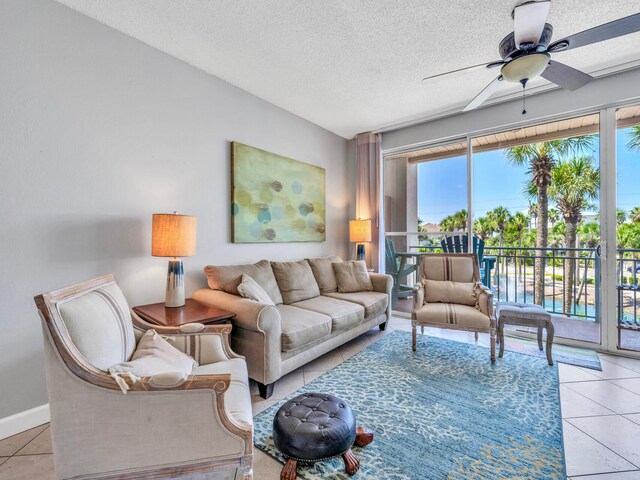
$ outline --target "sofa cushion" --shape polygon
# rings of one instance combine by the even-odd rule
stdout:
[[[385,312],[388,306],[389,301],[389,297],[386,293],[374,292],[366,292],[344,293],[335,292],[327,294],[325,296],[355,303],[364,307],[365,315],[365,319],[370,319]]]
[[[437,281],[433,280],[423,279],[422,282],[424,289],[426,303],[448,303],[475,306],[476,304],[475,283],[470,282]]]
[[[265,290],[252,278],[249,275],[243,274],[241,283],[238,286],[239,294],[243,297],[268,305],[274,305],[273,301]]]
[[[446,303],[429,303],[422,306],[415,314],[418,323],[423,322],[434,324],[443,324],[458,325],[487,330],[490,326],[490,318],[472,306]]]
[[[273,262],[271,263],[274,274],[285,304],[291,304],[303,300],[319,296],[320,292],[309,263],[305,260],[294,262]]]
[[[320,290],[321,294],[337,292],[338,290],[337,280],[333,269],[332,264],[336,262],[340,262],[343,260],[338,256],[331,256],[329,257],[320,257],[311,259],[307,259]]]
[[[256,281],[268,294],[275,304],[281,304],[283,300],[270,264],[269,260],[262,260],[254,264],[215,266],[210,265],[206,266],[204,270],[208,280],[209,287],[214,290],[221,290],[231,294],[239,295],[238,286],[242,280],[242,274],[248,275]]]
[[[363,322],[365,310],[363,306],[354,303],[325,296],[319,296],[314,298],[296,302],[293,306],[320,313],[329,316],[332,320],[332,332],[339,331],[345,331]]]
[[[136,342],[132,325],[130,308],[119,286],[114,282],[105,285],[73,299],[59,303],[59,310],[65,325],[75,346],[86,360],[95,367],[105,371],[111,366],[116,363],[129,361],[136,347]]]
[[[308,345],[330,334],[331,332],[332,321],[331,317],[319,313],[289,305],[282,304],[275,307],[280,311],[281,319],[281,350],[285,352]]]
[[[231,381],[229,389],[224,393],[225,399],[225,407],[230,415],[236,419],[251,425],[253,419],[247,369],[245,360],[237,358],[232,359],[195,367],[192,373],[194,375],[206,375],[227,374],[231,374]]]
[[[343,293],[347,293],[365,291],[372,291],[373,287],[364,261],[346,261],[332,264],[336,277],[338,286],[338,292]]]

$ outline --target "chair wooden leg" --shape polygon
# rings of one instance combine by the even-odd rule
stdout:
[[[539,350],[542,351],[543,349],[543,345],[542,338],[543,328],[542,326],[538,326],[537,331],[537,338]]]
[[[553,365],[552,353],[552,349],[554,336],[554,327],[550,319],[546,325],[547,330],[546,351],[547,360],[549,365]]]
[[[503,357],[504,349],[504,322],[499,320],[498,325],[498,334],[497,334],[499,346],[499,352],[498,357],[501,358]]]
[[[412,351],[415,352],[417,348],[417,329],[415,325],[413,326],[412,327]]]
[[[495,329],[492,330],[490,337],[490,349],[491,353],[490,355],[491,363],[494,364],[496,360],[495,349],[496,351],[496,336]],[[501,347],[502,349],[502,344]]]

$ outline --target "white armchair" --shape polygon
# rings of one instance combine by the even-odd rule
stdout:
[[[228,340],[230,325],[208,326],[192,324],[181,327],[160,327],[149,324],[131,313],[112,274],[88,281],[38,296],[35,300],[43,321],[46,373],[51,416],[51,427],[56,478],[107,478],[132,479],[169,477],[246,480],[252,479],[252,416],[247,371],[244,359],[231,351]],[[129,359],[141,334],[151,328],[173,338],[173,345],[199,362],[190,376],[165,374],[148,377],[129,385],[130,389],[125,396],[117,383],[107,372],[109,366]]]

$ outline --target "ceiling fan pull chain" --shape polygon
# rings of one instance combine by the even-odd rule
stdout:
[[[526,96],[525,91],[527,80],[528,79],[525,79],[521,80],[523,90],[522,91],[522,96],[523,108],[522,113],[524,116],[527,112],[526,111]]]

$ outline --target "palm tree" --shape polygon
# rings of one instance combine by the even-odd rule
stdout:
[[[499,233],[499,246],[503,248],[504,231],[508,222],[510,221],[511,217],[509,210],[502,206],[498,206],[487,214],[487,216],[494,224]]]
[[[528,213],[531,220],[533,220],[534,224],[534,228],[537,228],[537,210],[538,208],[537,203],[534,203],[530,202],[529,205]]]
[[[442,231],[450,232],[464,230],[466,229],[467,221],[467,211],[463,209],[459,211],[442,219],[440,222],[440,227]]]
[[[557,159],[561,158],[570,153],[581,153],[594,147],[594,136],[581,136],[519,146],[508,148],[505,152],[507,158],[511,163],[521,166],[528,166],[528,172],[536,189],[537,203],[536,230],[537,234],[536,241],[536,257],[534,265],[535,285],[534,302],[542,305],[544,294],[545,263],[546,249],[548,242],[548,189],[551,183],[551,172]]]
[[[489,218],[485,216],[478,219],[474,222],[474,226],[473,231],[483,240],[490,236],[494,233],[496,229],[494,224]]]
[[[594,221],[595,222],[581,222],[578,228],[578,232],[580,235],[581,242],[581,246],[592,249],[597,247],[600,242],[600,227],[599,223]]]
[[[619,227],[621,225],[626,222],[627,216],[626,212],[622,209],[617,208],[619,209],[616,209],[616,222]]]
[[[636,125],[631,128],[628,137],[627,148],[630,150],[640,150],[640,125]]]
[[[551,207],[548,211],[549,221],[551,224],[551,226],[555,225],[560,219],[560,214],[557,208],[556,208]]]
[[[640,207],[636,206],[630,210],[628,218],[632,223],[640,223]]]
[[[529,223],[529,219],[525,214],[521,212],[517,212],[516,214],[511,217],[510,222],[511,226],[517,231],[518,245],[519,248],[522,248],[522,236],[523,232],[527,227]]]
[[[578,225],[582,219],[582,211],[588,206],[589,200],[595,200],[598,196],[600,177],[599,169],[595,166],[592,157],[577,157],[559,163],[552,169],[552,182],[548,191],[550,198],[555,201],[562,215],[566,225],[565,242],[566,248],[571,249],[576,248],[577,232]],[[571,314],[574,301],[573,294],[575,278],[575,250],[567,250],[564,269],[563,310],[565,314]]]

